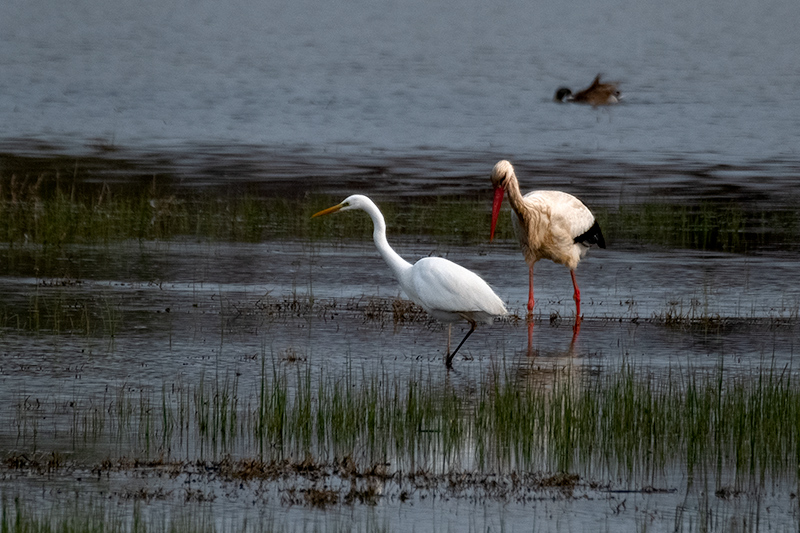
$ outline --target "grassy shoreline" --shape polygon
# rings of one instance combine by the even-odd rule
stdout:
[[[44,252],[72,244],[99,244],[129,240],[166,240],[181,237],[228,242],[259,242],[266,239],[337,240],[357,238],[365,240],[371,237],[371,224],[363,217],[342,217],[336,220],[310,221],[311,213],[341,201],[342,197],[325,194],[298,196],[273,196],[252,185],[189,187],[154,178],[123,184],[97,180],[85,173],[64,174],[60,169],[33,173],[0,173],[0,242],[15,250],[37,245]],[[665,247],[743,253],[777,249],[797,250],[800,239],[800,211],[790,203],[784,206],[749,204],[726,200],[671,203],[655,196],[627,202],[623,197],[617,206],[597,206],[593,209],[609,242],[632,242]],[[437,195],[384,198],[376,197],[393,235],[426,235],[450,242],[475,243],[487,241],[491,204],[488,195],[443,196]],[[514,239],[510,223],[499,224],[497,239]]]
[[[592,479],[626,479],[637,485],[657,484],[660,472],[676,469],[690,474],[698,468],[713,468],[735,485],[742,479],[800,479],[800,377],[789,368],[763,368],[746,375],[726,373],[724,369],[700,372],[673,370],[664,379],[625,364],[617,371],[596,375],[561,368],[547,382],[523,383],[499,373],[481,380],[474,390],[464,391],[417,376],[404,381],[390,376],[312,376],[302,365],[291,370],[265,361],[257,391],[241,391],[236,378],[190,385],[164,384],[160,392],[129,392],[123,386],[98,398],[76,398],[68,402],[30,396],[20,401],[1,440],[17,444],[3,453],[5,467],[41,469],[43,464],[58,467],[67,455],[78,465],[94,467],[105,460],[160,461],[251,460],[264,464],[305,459],[321,465],[348,460],[362,472],[383,464],[387,473],[423,470],[436,474],[458,471],[485,474],[515,475],[531,471],[573,473]]]

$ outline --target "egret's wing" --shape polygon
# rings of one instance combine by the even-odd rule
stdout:
[[[420,259],[411,269],[409,282],[420,304],[428,310],[452,312],[484,312],[495,315],[505,314],[506,310],[501,300],[483,279],[469,270],[446,259],[434,257]]]

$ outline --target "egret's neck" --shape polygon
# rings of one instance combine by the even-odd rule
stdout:
[[[378,207],[372,204],[363,208],[370,216],[374,225],[373,237],[375,245],[384,260],[389,266],[398,280],[402,279],[403,275],[412,265],[395,252],[388,243],[386,236],[386,226],[384,218]]]

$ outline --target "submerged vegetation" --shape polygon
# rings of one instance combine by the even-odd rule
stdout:
[[[473,391],[433,383],[424,377],[402,380],[388,376],[312,376],[306,371],[265,361],[258,391],[242,391],[235,379],[204,381],[193,387],[167,383],[157,390],[128,391],[124,386],[98,399],[81,398],[65,404],[47,396],[22,398],[0,439],[16,445],[2,454],[5,480],[74,479],[90,484],[89,495],[67,492],[36,510],[30,499],[3,495],[1,525],[3,531],[350,531],[350,524],[294,527],[270,514],[253,524],[222,518],[240,512],[238,505],[274,505],[318,511],[344,506],[374,506],[387,500],[396,505],[464,499],[475,504],[600,499],[620,511],[626,500],[612,495],[668,495],[678,493],[683,479],[697,480],[719,502],[741,502],[744,495],[758,500],[766,492],[778,490],[782,501],[795,501],[800,477],[800,378],[788,369],[764,368],[739,375],[721,367],[704,374],[677,368],[664,380],[625,364],[615,372],[598,374],[573,367],[558,369],[545,380],[520,380],[501,371],[486,378]],[[724,531],[732,519],[750,525],[749,517],[718,515],[705,506],[698,517],[707,531]],[[692,519],[685,525],[682,505],[675,517],[675,531],[695,531]],[[218,498],[235,507],[216,506]],[[385,524],[377,529],[395,530]]]
[[[62,468],[103,469],[122,459],[135,464],[233,461],[250,463],[248,476],[275,479],[285,474],[279,466],[301,461],[316,468],[345,463],[361,475],[391,477],[413,473],[517,476],[525,472],[571,473],[593,480],[616,479],[635,487],[669,485],[664,473],[677,468],[690,476],[699,469],[716,473],[716,486],[744,492],[768,478],[797,484],[800,474],[800,377],[787,369],[766,368],[742,375],[719,369],[703,373],[677,368],[661,379],[625,364],[619,371],[596,375],[569,367],[556,371],[548,381],[521,381],[500,373],[481,380],[477,389],[466,391],[419,376],[404,381],[385,375],[355,377],[322,375],[312,379],[310,372],[265,364],[257,391],[242,391],[236,378],[195,384],[165,383],[160,389],[132,392],[123,387],[97,398],[78,398],[65,403],[46,396],[21,398],[0,439],[16,441],[15,452],[3,455],[6,468],[48,472]]]

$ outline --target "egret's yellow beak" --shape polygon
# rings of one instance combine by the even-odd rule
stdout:
[[[331,207],[320,211],[314,214],[311,218],[315,218],[316,217],[325,215],[336,212],[346,205],[343,203],[339,204]]]

